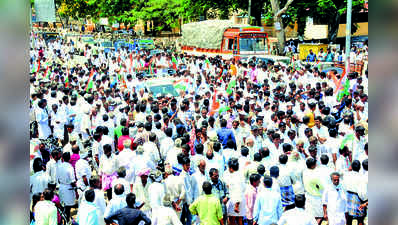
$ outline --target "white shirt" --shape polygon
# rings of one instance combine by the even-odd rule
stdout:
[[[100,158],[99,173],[102,174],[110,175],[112,174],[117,171],[117,170],[119,167],[119,163],[116,158],[115,155],[111,154],[112,155],[108,158],[105,154]]]
[[[316,225],[318,224],[314,217],[310,214],[305,211],[304,209],[295,207],[297,208],[286,211],[283,213],[279,221],[278,220],[278,225]]]
[[[58,168],[56,176],[57,176],[57,179],[60,184],[70,184],[77,181],[76,180],[74,170],[74,169],[70,163],[66,162],[62,162]]]
[[[203,194],[203,190],[202,187],[203,183],[207,180],[205,175],[203,174],[198,170],[192,175],[193,179],[193,185],[194,191],[193,200],[196,200],[199,196]]]
[[[119,210],[127,206],[126,200],[126,196],[123,194],[119,195],[116,195],[111,199],[106,208],[104,214],[104,218],[108,218],[112,216]]]
[[[34,211],[35,209],[35,221],[37,225],[56,225],[58,224],[57,217],[57,209],[54,203],[50,201],[46,200],[42,201],[39,201],[36,205]]]
[[[159,161],[160,158],[158,149],[154,142],[147,141],[149,142],[145,142],[143,146],[144,150],[144,154],[155,164]]]
[[[55,183],[57,182],[56,175],[57,168],[60,166],[61,162],[61,160],[58,160],[56,163],[54,159],[49,159],[51,160],[47,163],[46,168],[47,169],[46,171],[49,177],[50,177],[50,181],[51,183]]]
[[[160,151],[162,155],[162,157],[166,157],[167,153],[172,149],[174,148],[174,142],[171,137],[166,137],[161,141],[160,146]]]
[[[153,183],[149,185],[148,191],[150,194],[149,199],[152,210],[155,210],[162,207],[163,205],[163,200],[166,194],[165,184],[157,182],[153,182]]]
[[[323,205],[327,205],[327,214],[329,221],[329,225],[345,225],[346,220],[345,219],[345,214],[347,211],[347,199],[345,191],[341,188],[339,188],[338,192],[337,190],[334,186],[324,191],[322,198],[322,203]]]
[[[152,209],[152,216],[151,221],[153,225],[182,225],[182,224],[175,211],[175,210],[169,207],[161,206],[161,207],[154,209]]]
[[[119,167],[124,166],[126,169],[126,178],[125,178],[130,184],[134,183],[134,179],[133,181],[135,171],[134,170],[134,160],[135,156],[134,152],[130,149],[128,149],[124,148],[117,156],[117,159],[119,163]]]
[[[31,193],[33,194],[41,192],[43,192],[45,188],[47,188],[50,180],[49,176],[44,171],[40,171],[30,176],[30,181]]]
[[[182,170],[182,171],[178,177],[183,180],[186,196],[185,194],[185,198],[183,202],[187,203],[189,205],[193,202],[194,194],[194,188],[195,188],[193,184],[194,184],[193,181],[194,178],[186,172],[184,171],[186,170]]]
[[[84,183],[83,178],[83,176],[86,176],[87,180],[87,181],[91,178],[92,172],[91,168],[87,160],[83,159],[79,159],[76,163],[75,165],[76,177],[78,181],[77,182],[77,186],[85,190],[86,186]]]

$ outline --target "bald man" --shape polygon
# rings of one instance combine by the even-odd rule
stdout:
[[[207,179],[206,178],[205,170],[206,168],[206,161],[203,159],[201,159],[198,164],[198,170],[192,175],[193,177],[193,186],[195,190],[194,191],[194,196],[193,200],[196,200],[199,196],[203,194],[202,185]]]

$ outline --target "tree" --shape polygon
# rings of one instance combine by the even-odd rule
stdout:
[[[280,55],[284,50],[286,40],[285,35],[285,27],[282,20],[282,16],[288,9],[293,0],[289,0],[285,3],[283,8],[281,10],[279,0],[271,0],[271,5],[272,9],[273,17],[275,24],[276,34],[278,41],[277,47]]]

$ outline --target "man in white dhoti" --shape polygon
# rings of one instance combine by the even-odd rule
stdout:
[[[345,191],[340,183],[340,174],[336,172],[331,173],[331,178],[333,186],[324,191],[322,198],[323,209],[324,213],[324,219],[327,220],[329,225],[345,225],[348,216],[347,205],[347,197]]]

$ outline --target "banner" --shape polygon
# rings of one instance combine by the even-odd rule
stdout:
[[[36,18],[36,22],[56,22],[55,11],[55,7],[54,0],[35,0],[34,3]]]

